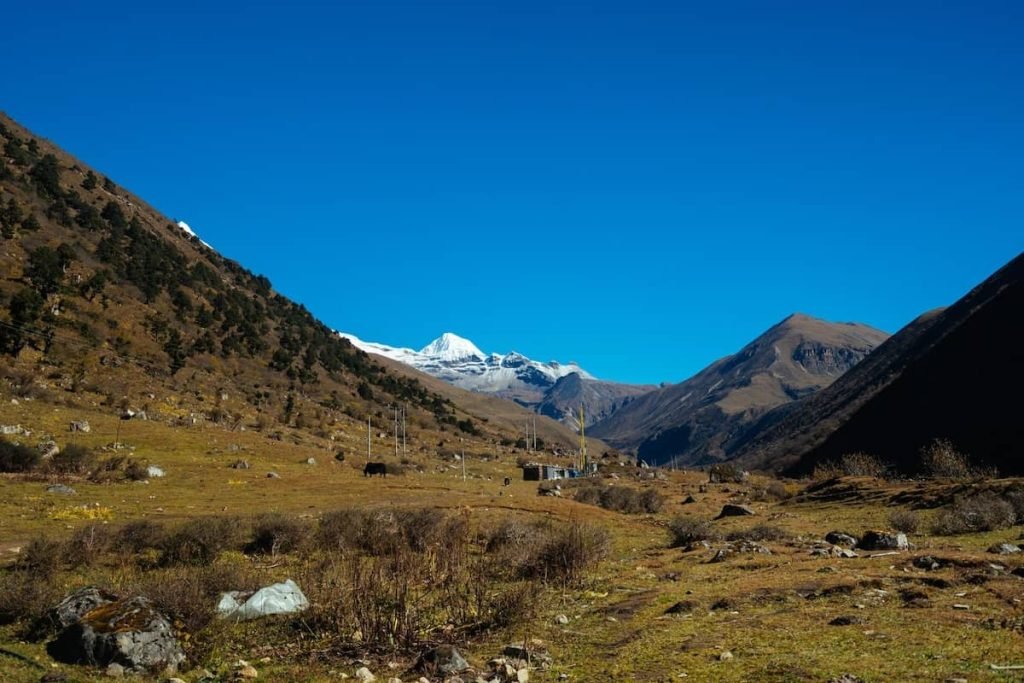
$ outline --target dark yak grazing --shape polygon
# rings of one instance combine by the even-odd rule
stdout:
[[[364,468],[364,476],[379,475],[386,478],[386,464],[382,462],[368,462]]]

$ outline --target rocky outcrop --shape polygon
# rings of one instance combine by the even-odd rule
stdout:
[[[48,644],[47,650],[53,658],[66,663],[81,664],[104,667],[115,664],[130,672],[174,671],[185,659],[168,618],[157,610],[147,598],[140,596],[120,600],[108,601],[109,593],[79,591],[66,598],[53,610],[62,624],[77,615],[77,619],[65,627],[54,641]]]

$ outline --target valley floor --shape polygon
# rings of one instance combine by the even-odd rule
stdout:
[[[1024,673],[999,667],[1024,665],[1024,584],[1021,554],[1002,556],[986,552],[994,543],[1017,542],[1022,527],[961,536],[910,535],[913,549],[894,553],[859,551],[855,558],[811,555],[827,532],[838,529],[858,535],[869,529],[884,529],[894,507],[926,507],[952,493],[952,485],[844,479],[820,495],[774,500],[757,493],[765,483],[757,477],[745,484],[707,484],[704,473],[665,472],[663,477],[631,483],[631,469],[619,467],[617,485],[654,486],[667,498],[657,514],[625,515],[562,498],[538,496],[536,482],[522,482],[513,453],[473,452],[465,465],[437,460],[427,444],[417,444],[408,458],[424,469],[385,479],[363,477],[355,436],[347,462],[337,462],[323,444],[278,442],[254,432],[230,432],[215,426],[173,428],[157,422],[121,423],[119,441],[135,446],[135,455],[166,470],[166,476],[143,483],[98,484],[71,480],[75,495],[47,493],[48,478],[0,477],[0,555],[9,564],[35,536],[66,537],[87,521],[100,519],[114,526],[137,518],[164,521],[274,511],[312,520],[327,511],[348,507],[433,507],[465,515],[477,526],[513,518],[596,523],[611,532],[613,552],[581,586],[551,589],[536,618],[524,626],[469,636],[458,647],[479,670],[508,643],[539,639],[552,658],[549,669],[529,672],[536,681],[677,681],[826,681],[847,674],[865,681],[1014,681]],[[233,626],[203,666],[213,669],[242,658],[254,664],[264,681],[325,681],[353,675],[357,664],[352,654],[318,653],[299,631],[250,623]],[[668,521],[679,513],[710,521],[729,501],[748,503],[757,514],[712,522],[720,535],[767,525],[785,532],[780,540],[758,541],[771,552],[735,552],[719,562],[711,561],[723,540],[689,550],[669,547]],[[41,644],[18,639],[16,626],[0,627],[0,679],[14,683],[37,681],[47,672],[65,672],[74,681],[106,680],[100,671],[52,663]],[[110,444],[119,425],[113,416],[24,403],[6,410],[3,420],[66,439],[69,419],[88,419],[93,429],[75,440],[93,448]],[[411,658],[378,653],[365,661],[381,681],[393,675],[408,681]],[[284,581],[296,567],[245,557],[242,562],[260,563],[265,577]],[[790,494],[804,489],[806,482],[787,482]],[[237,459],[247,459],[251,469],[230,469]],[[922,556],[934,557],[938,568],[923,568]],[[198,679],[198,668],[180,675],[189,683]],[[921,509],[925,530],[933,510]],[[62,575],[70,591],[75,577]]]

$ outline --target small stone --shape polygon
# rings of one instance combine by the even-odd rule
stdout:
[[[721,653],[718,657],[718,660],[723,662],[733,660],[734,656],[732,652],[727,650]]]
[[[525,668],[521,668],[516,673],[516,679],[517,683],[528,683],[529,679],[529,671]]]
[[[403,683],[403,682],[400,678],[394,677],[392,677],[388,679],[387,683]]]
[[[111,663],[106,667],[105,674],[106,676],[116,678],[121,678],[125,675],[125,670],[123,666],[117,663]]]
[[[1010,543],[999,543],[988,548],[989,553],[1004,555],[1020,553],[1022,549],[1018,546]]]
[[[835,618],[828,623],[833,626],[841,626],[856,625],[864,623],[863,619],[859,617],[850,615],[844,615]]]
[[[182,679],[178,678],[172,678],[168,679],[167,683],[185,683],[187,682]]]
[[[259,675],[257,670],[253,666],[246,664],[246,665],[238,669],[235,674],[237,678],[246,680],[258,678]]]
[[[853,547],[857,545],[857,539],[853,536],[844,532],[838,531],[832,531],[825,535],[825,541],[830,544],[836,546],[849,547]]]
[[[746,516],[755,514],[754,510],[747,506],[738,504],[725,504],[716,519],[733,516]]]
[[[307,465],[316,465],[317,461],[312,456],[305,461]]]
[[[271,471],[267,473],[267,478],[272,479],[279,479],[280,475],[276,472]]]
[[[560,614],[556,616],[555,620],[556,624],[565,625],[569,623],[569,618],[564,614]]]
[[[966,604],[958,603],[952,605],[952,608],[958,610],[969,610],[970,606]]]
[[[909,543],[907,537],[904,533],[892,533],[876,531],[867,531],[857,545],[858,548],[865,550],[879,550],[883,551],[892,550],[909,550]]]
[[[365,667],[361,667],[355,671],[355,678],[362,683],[370,683],[376,680],[376,677],[372,674],[368,668],[364,666]]]

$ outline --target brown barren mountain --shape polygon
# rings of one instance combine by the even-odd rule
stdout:
[[[688,465],[712,462],[730,457],[735,446],[761,417],[773,409],[813,393],[829,385],[886,339],[887,334],[863,324],[830,322],[795,313],[774,326],[735,354],[717,361],[690,379],[640,396],[592,429],[590,433],[617,447],[636,450],[640,458],[650,463]]]
[[[1020,398],[1024,380],[1024,255],[1019,255],[946,310],[929,312],[909,324],[831,387],[802,402],[739,451],[740,462],[752,467],[807,473],[820,462],[858,451],[871,454],[907,473],[918,470],[920,449],[936,438],[949,439],[976,464],[996,467],[1004,474],[1024,474],[1024,399]]]

